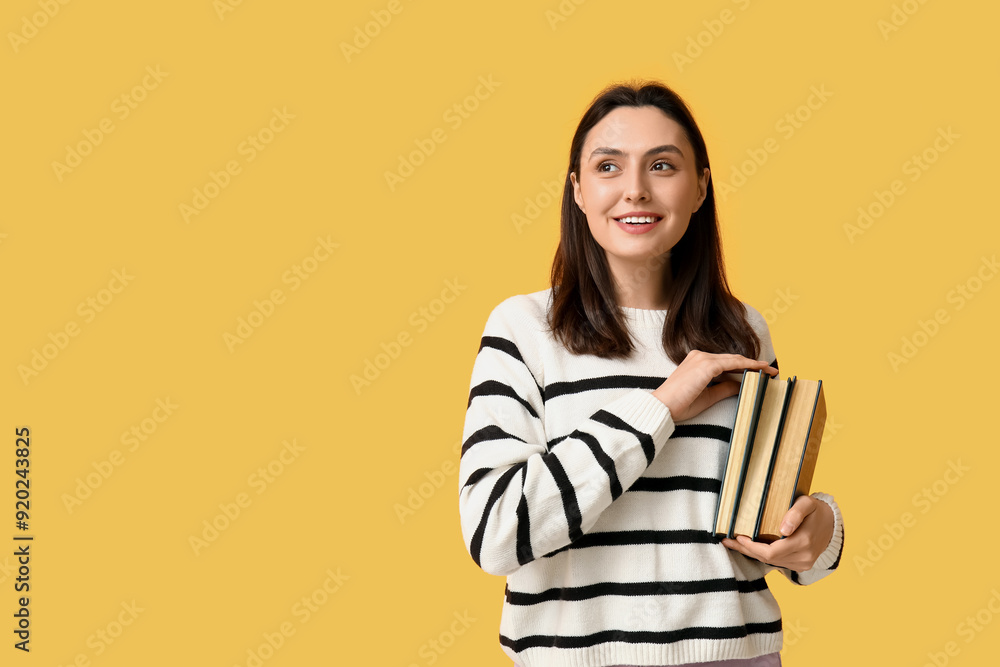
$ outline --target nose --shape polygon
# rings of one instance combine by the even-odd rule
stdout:
[[[625,185],[624,197],[626,201],[642,201],[649,198],[649,191],[645,175],[641,170],[634,170],[631,176]]]

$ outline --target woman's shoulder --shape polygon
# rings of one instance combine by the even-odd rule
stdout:
[[[747,319],[750,324],[758,333],[765,332],[768,330],[768,325],[764,316],[754,307],[748,303],[741,300],[740,302],[743,306],[745,310]]]
[[[551,345],[550,339],[544,336],[547,329],[547,310],[550,304],[551,288],[530,293],[513,295],[504,299],[492,309],[483,332],[483,344],[499,349],[520,360],[526,365],[534,378],[536,386],[544,378],[544,369],[539,355],[542,348]]]
[[[547,319],[547,314],[552,302],[552,287],[534,292],[513,295],[504,299],[494,307],[488,318],[488,322],[498,326],[517,328],[531,327],[529,328],[543,327]]]
[[[767,320],[763,314],[751,305],[745,302],[741,301],[744,307],[748,321],[758,337],[761,347],[758,359],[772,363],[776,362],[773,345]]]

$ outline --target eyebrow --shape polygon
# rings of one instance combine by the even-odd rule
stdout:
[[[684,156],[681,150],[676,146],[672,144],[667,144],[652,148],[645,152],[644,156],[646,157],[665,152],[675,153],[683,158]],[[597,155],[601,155],[624,156],[624,152],[619,149],[608,147],[598,147],[590,154],[590,159]]]

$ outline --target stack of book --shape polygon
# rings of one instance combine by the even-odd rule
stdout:
[[[768,543],[781,539],[780,526],[783,517],[796,498],[809,492],[826,418],[826,408],[822,381],[772,378],[762,370],[743,372],[736,414],[716,512],[714,534],[720,538],[746,535],[757,541]]]

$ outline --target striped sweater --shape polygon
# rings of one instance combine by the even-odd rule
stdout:
[[[503,300],[489,315],[473,367],[459,470],[459,509],[464,542],[475,563],[486,572],[507,577],[499,636],[503,652],[523,667],[596,667],[607,664],[664,665],[752,657],[779,651],[782,645],[781,614],[763,576],[777,568],[795,584],[809,584],[827,575],[839,565],[844,535],[840,511],[830,495],[813,494],[832,506],[836,523],[831,543],[810,570],[800,573],[767,565],[725,547],[710,534],[738,397],[728,397],[690,419],[675,424],[667,407],[651,394],[676,368],[659,343],[667,311],[623,308],[636,348],[627,360],[572,354],[555,341],[546,324],[552,288]],[[761,340],[761,359],[778,366],[767,325],[757,310],[744,303],[748,318]]]

